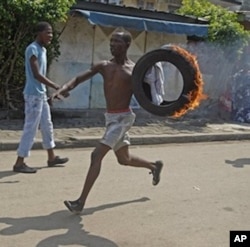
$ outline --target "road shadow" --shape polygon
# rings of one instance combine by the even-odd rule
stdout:
[[[78,245],[82,246],[93,247],[99,246],[106,247],[117,247],[117,244],[110,240],[97,235],[93,235],[85,230],[84,226],[81,222],[83,218],[79,215],[73,215],[65,210],[55,212],[48,215],[27,217],[21,218],[14,218],[6,217],[0,218],[0,223],[10,225],[0,231],[0,235],[10,236],[14,235],[21,234],[27,231],[47,231],[62,230],[66,230],[66,232],[62,234],[53,235],[40,241],[35,247],[47,247],[70,246]],[[151,199],[143,197],[138,199],[114,203],[105,204],[95,207],[85,209],[83,215],[91,215],[98,211],[109,209],[127,204],[145,202]]]
[[[113,203],[109,204],[105,204],[100,206],[89,208],[84,209],[83,214],[84,215],[91,215],[98,211],[100,211],[111,208],[125,205],[127,204],[136,203],[149,201],[150,199],[146,197],[144,197],[137,199],[128,201]]]
[[[4,171],[0,171],[0,180],[6,177],[14,176],[15,175],[21,174],[23,173],[14,172],[11,170],[8,170]],[[38,171],[42,169],[50,169],[63,168],[68,164],[62,165],[58,164],[60,165],[52,166],[54,167],[49,167],[45,165],[43,166],[35,167]],[[0,181],[0,183],[16,183],[20,181],[18,181]]]
[[[15,174],[12,170],[9,170],[5,171],[0,171],[0,180],[6,177],[8,177],[13,176],[18,174],[16,172]],[[17,183],[20,181],[15,180],[17,181],[0,181],[0,184],[3,183],[1,184],[5,183],[9,183],[9,184],[13,183]]]
[[[225,160],[225,163],[228,164],[232,165],[232,167],[238,168],[242,168],[246,165],[250,165],[250,158],[238,158],[240,159],[230,160]]]

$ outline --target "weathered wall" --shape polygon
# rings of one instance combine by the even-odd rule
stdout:
[[[54,61],[50,69],[49,75],[51,79],[58,83],[62,85],[74,76],[84,70],[88,68],[92,61],[94,29],[92,25],[86,25],[86,20],[83,18],[71,18],[66,27],[60,38],[61,39],[60,46],[61,55],[57,61]],[[68,108],[66,109],[75,108],[75,109],[82,108],[88,108],[90,99],[90,82],[87,82],[78,86],[77,90],[73,90],[70,97],[62,101],[54,101],[54,108]],[[64,28],[61,26],[57,28]]]

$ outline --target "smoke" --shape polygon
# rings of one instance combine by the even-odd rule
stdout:
[[[233,75],[240,70],[244,68],[250,64],[249,47],[244,47],[243,44],[239,43],[232,46],[220,46],[212,43],[202,42],[188,42],[186,49],[190,52],[197,57],[198,63],[200,67],[201,72],[203,75],[205,83],[204,88],[204,92],[208,95],[210,99],[218,99],[222,93],[224,93],[230,85]]]

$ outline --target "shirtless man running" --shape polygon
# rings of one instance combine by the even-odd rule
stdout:
[[[153,185],[157,185],[160,180],[160,175],[163,165],[162,161],[151,162],[130,154],[129,149],[130,142],[128,132],[135,120],[135,115],[129,106],[132,95],[132,72],[135,64],[127,56],[127,51],[131,43],[131,34],[123,31],[115,31],[112,35],[110,41],[110,50],[113,57],[109,60],[105,60],[92,65],[90,69],[75,77],[68,82],[54,94],[53,98],[60,98],[62,94],[67,96],[69,91],[73,89],[81,83],[89,79],[98,73],[102,75],[104,83],[104,92],[106,103],[106,111],[105,115],[106,125],[106,130],[104,135],[91,154],[91,162],[83,188],[80,197],[74,201],[64,201],[64,203],[69,210],[74,213],[79,213],[83,210],[87,197],[99,174],[100,173],[102,160],[109,150],[113,149],[119,164],[128,166],[145,168],[149,169],[153,176]]]

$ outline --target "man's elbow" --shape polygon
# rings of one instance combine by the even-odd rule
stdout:
[[[41,75],[38,73],[34,73],[33,75],[36,80],[40,81],[41,79]]]

